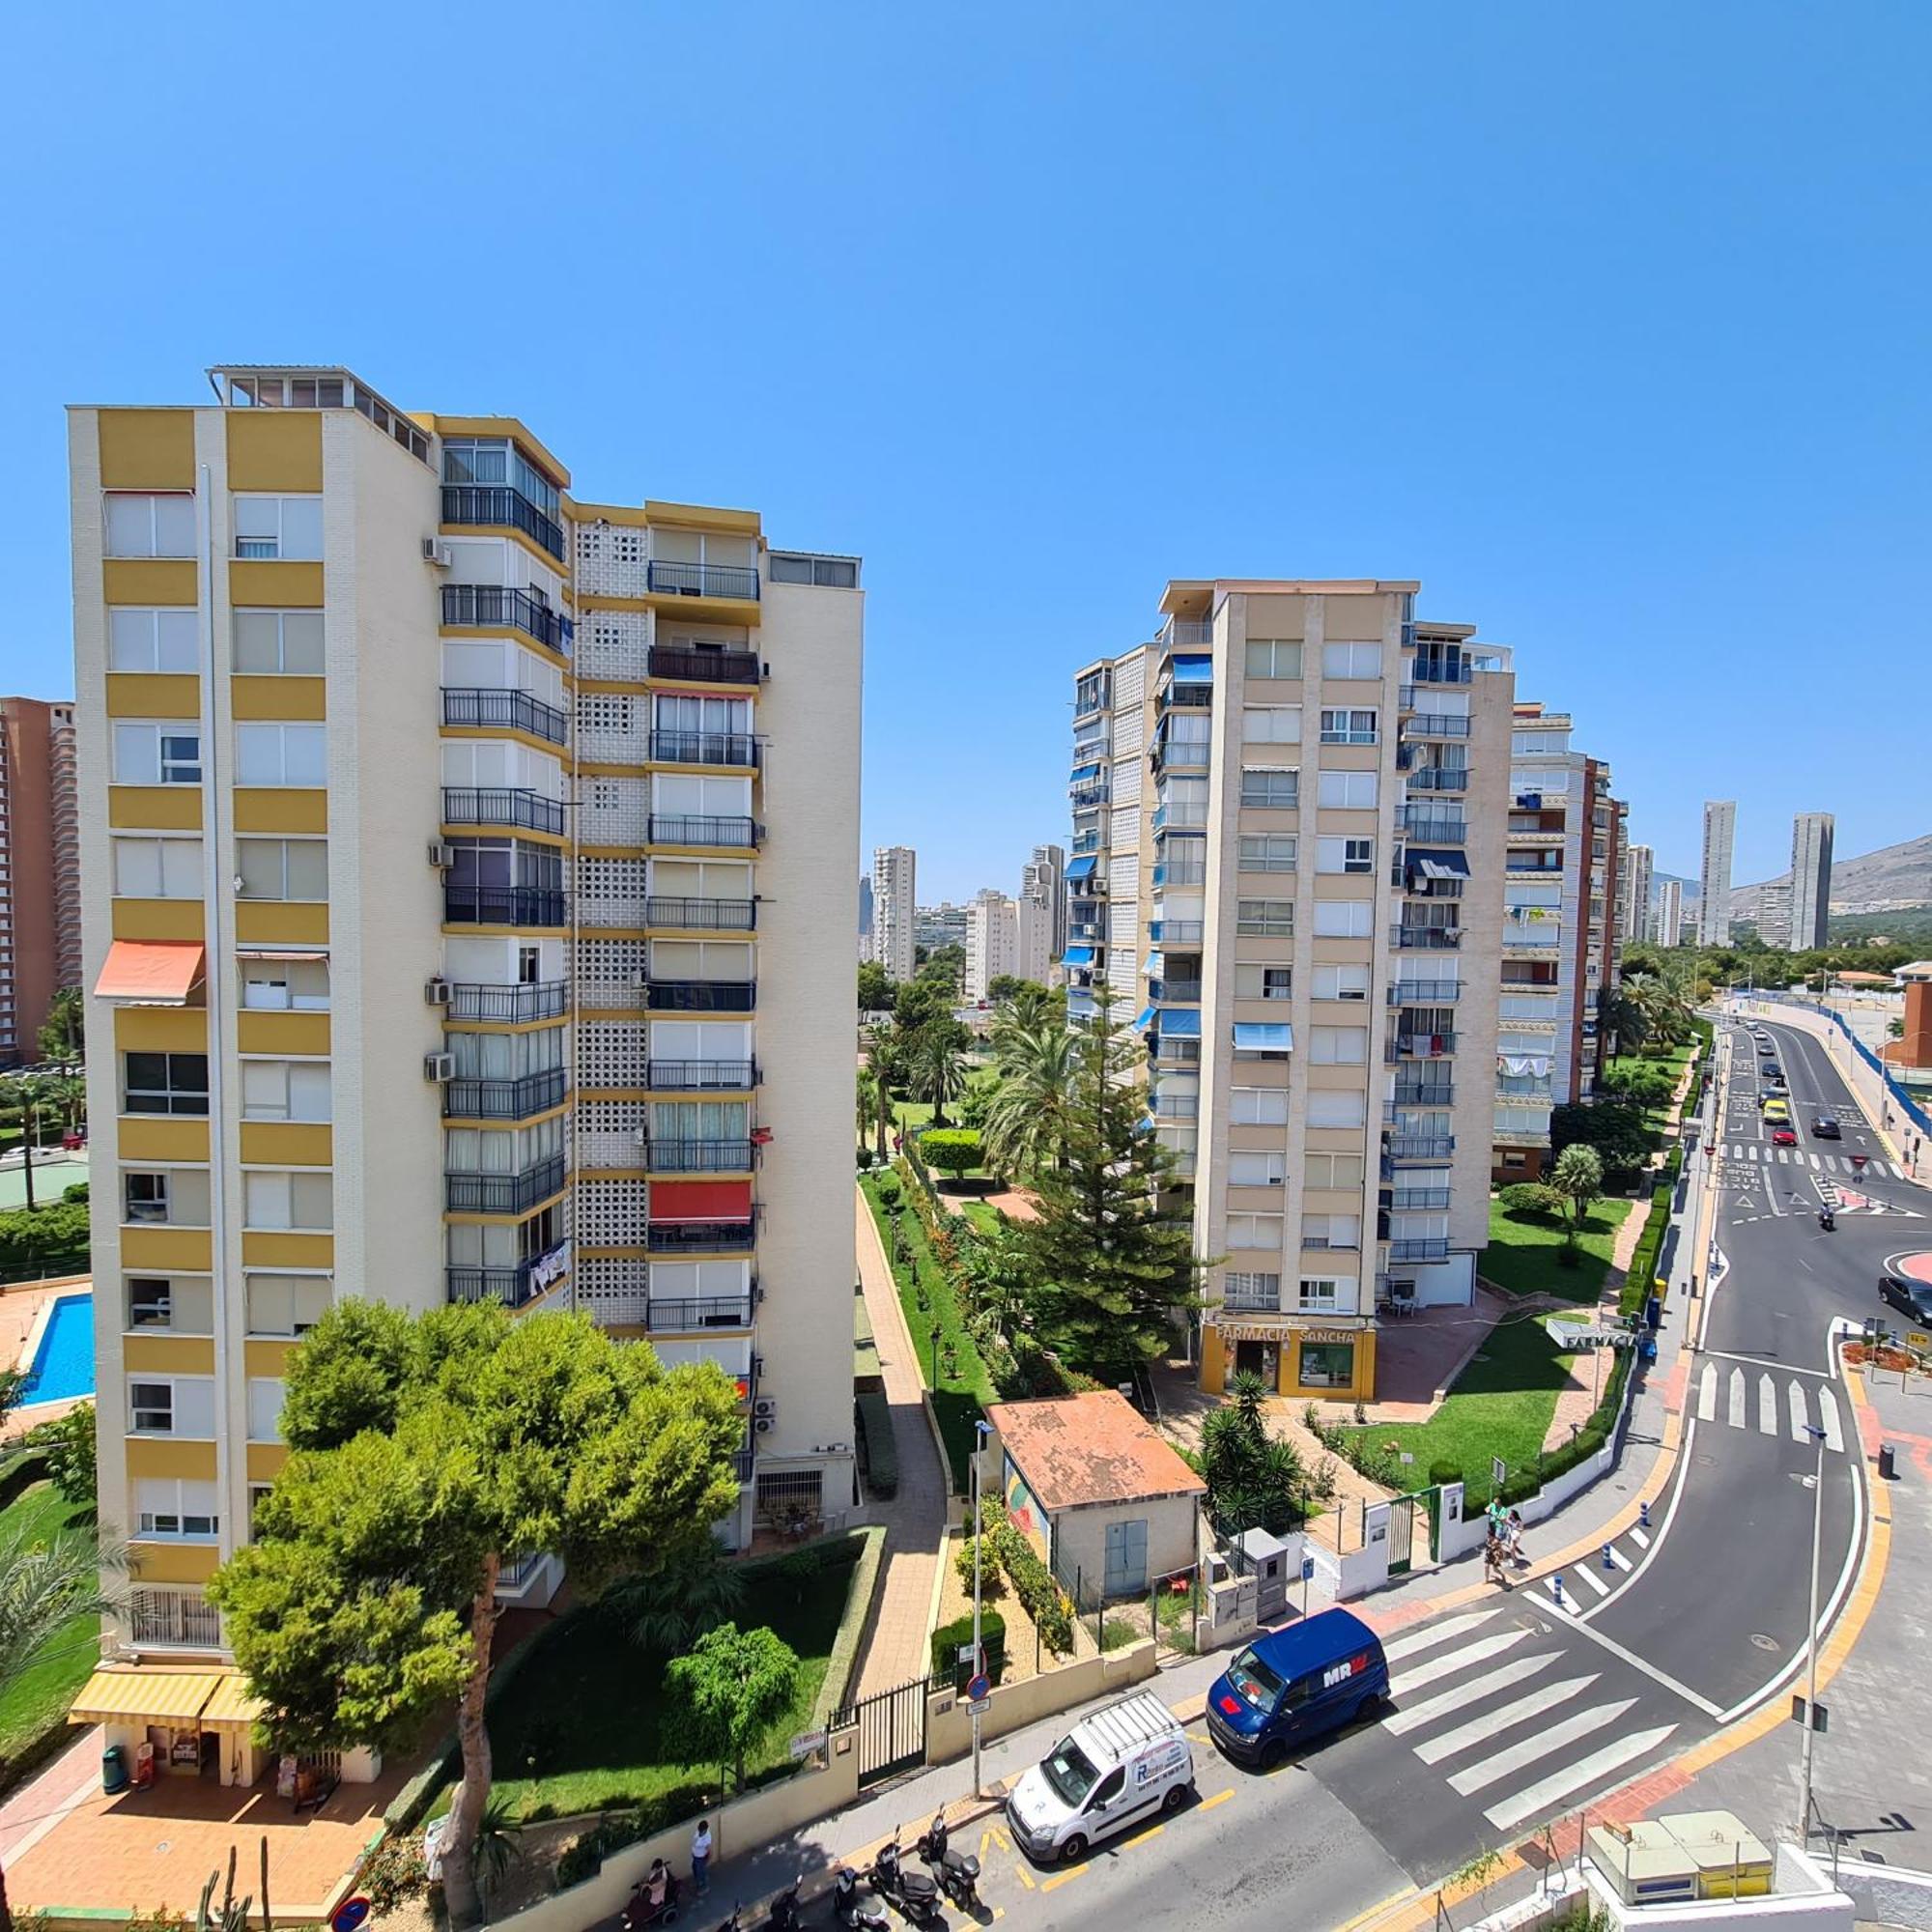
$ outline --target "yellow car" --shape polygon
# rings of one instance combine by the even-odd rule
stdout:
[[[1761,1104],[1762,1116],[1767,1122],[1779,1123],[1789,1122],[1790,1115],[1788,1102],[1784,1098],[1773,1095],[1765,1098]]]

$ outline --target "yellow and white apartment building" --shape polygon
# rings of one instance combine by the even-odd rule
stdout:
[[[862,611],[857,559],[772,550],[752,511],[576,501],[563,465],[515,418],[405,414],[343,369],[216,369],[214,406],[71,412],[73,572],[96,1213],[94,1255],[102,1520],[127,1527],[134,1565],[128,1640],[138,1653],[218,1652],[220,1630],[201,1592],[284,1460],[276,1427],[289,1350],[337,1295],[413,1307],[490,1296],[526,1313],[574,1307],[671,1361],[717,1360],[744,1391],[743,1499],[725,1533],[840,1514],[852,1501],[851,1172],[849,1024],[856,872]],[[504,1585],[521,1602],[554,1588],[554,1564],[531,1550]]]
[[[1487,1228],[1513,674],[1505,652],[1473,642],[1473,627],[1417,621],[1414,582],[1179,581],[1167,585],[1156,639],[1076,672],[1066,976],[1076,1024],[1106,985],[1145,1039],[1151,1129],[1172,1151],[1194,1215],[1196,1253],[1211,1258],[1200,1358],[1202,1386],[1217,1392],[1235,1370],[1257,1371],[1282,1395],[1351,1400],[1375,1395],[1378,1325],[1423,1305],[1467,1303]]]

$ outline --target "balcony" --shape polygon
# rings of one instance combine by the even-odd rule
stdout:
[[[1105,920],[1096,913],[1094,917],[1085,919],[1069,915],[1068,935],[1070,940],[1081,941],[1098,941],[1105,937]]]
[[[741,1013],[755,1010],[755,980],[653,980],[648,982],[647,1005],[651,1011],[713,1013]]]
[[[1400,979],[1389,987],[1388,1004],[1395,1006],[1408,1005],[1429,1006],[1453,1003],[1459,998],[1462,988],[1460,980],[1452,979]]]
[[[757,1067],[753,1061],[699,1060],[652,1060],[647,1064],[645,1086],[652,1091],[747,1091],[756,1086],[758,1079]]]
[[[1428,926],[1398,924],[1391,929],[1391,944],[1399,950],[1454,950],[1460,947],[1462,935],[1460,927]]]
[[[445,1170],[445,1208],[450,1212],[510,1215],[527,1213],[561,1191],[567,1181],[564,1156],[559,1152],[520,1173],[504,1174],[459,1170]]]
[[[562,927],[565,923],[565,895],[560,891],[520,887],[447,884],[444,888],[444,918],[445,923],[497,925],[518,928]]]
[[[1467,835],[1467,821],[1460,816],[1435,815],[1409,806],[1404,812],[1403,835],[1409,842],[1431,845],[1460,845],[1465,842]]]
[[[444,787],[442,793],[442,822],[446,824],[511,827],[560,836],[564,828],[564,805],[528,789],[504,787]]]
[[[566,1069],[554,1067],[514,1078],[479,1078],[460,1076],[449,1079],[444,1088],[443,1116],[447,1119],[523,1120],[562,1104],[567,1093]]]
[[[1211,683],[1190,682],[1180,683],[1171,682],[1160,690],[1157,698],[1157,706],[1162,709],[1178,708],[1202,709],[1212,707],[1213,688]]]
[[[567,981],[528,983],[487,983],[460,982],[450,985],[447,1012],[450,1019],[489,1023],[523,1024],[562,1017],[566,1013],[570,998]]]
[[[755,1157],[756,1144],[749,1138],[734,1140],[714,1140],[649,1137],[643,1164],[650,1173],[749,1173]]]
[[[1109,786],[1104,781],[1098,783],[1069,788],[1069,800],[1071,809],[1076,810],[1103,806],[1109,802]]]
[[[1454,1136],[1411,1135],[1391,1135],[1386,1150],[1393,1162],[1426,1162],[1446,1160],[1453,1155],[1455,1144]]]
[[[508,1266],[450,1266],[445,1269],[446,1294],[450,1303],[497,1300],[512,1308],[523,1306],[547,1292],[561,1276],[565,1266],[562,1250],[554,1250],[549,1255]]]
[[[1156,864],[1152,868],[1151,885],[1154,890],[1170,890],[1206,885],[1207,870],[1205,861],[1197,865],[1185,865],[1165,861]]]
[[[517,689],[446,688],[442,690],[442,723],[445,726],[503,730],[520,730],[560,746],[567,742],[568,724],[564,713]]]
[[[1407,773],[1406,781],[1410,792],[1463,793],[1468,789],[1470,774],[1467,767],[1416,767]]]
[[[1446,1187],[1433,1187],[1396,1188],[1392,1190],[1387,1205],[1391,1211],[1435,1211],[1447,1210],[1451,1205],[1451,1189]]]
[[[1447,1259],[1449,1251],[1448,1237],[1395,1237],[1389,1243],[1388,1253],[1390,1262],[1416,1262]]]
[[[1395,1083],[1394,1099],[1397,1107],[1451,1107],[1454,1102],[1454,1083],[1444,1080],[1429,1081],[1407,1080],[1399,1077]]]
[[[1163,651],[1206,650],[1212,646],[1213,639],[1213,623],[1208,620],[1183,620],[1170,615],[1151,641]]]
[[[1178,947],[1202,944],[1205,939],[1205,920],[1174,920],[1160,918],[1149,922],[1149,938],[1152,944]]]
[[[473,526],[513,528],[529,537],[561,563],[565,560],[564,537],[559,525],[512,486],[446,485],[441,490],[441,521],[444,526]]]
[[[446,584],[441,590],[441,622],[446,627],[469,629],[515,629],[561,656],[569,654],[573,626],[568,618],[524,590],[506,586],[461,584]]]
[[[1203,982],[1200,979],[1186,980],[1176,979],[1151,981],[1150,987],[1150,998],[1157,1005],[1199,1006],[1203,995]]]
[[[716,766],[753,767],[759,763],[759,741],[752,734],[654,728],[650,735],[650,756],[654,761]]]
[[[1282,1310],[1280,1286],[1278,1282],[1272,1291],[1225,1288],[1220,1305],[1222,1312],[1229,1314],[1280,1314]]]
[[[752,931],[755,928],[756,900],[649,895],[644,902],[646,923],[655,928],[684,928],[701,930]]]
[[[647,836],[652,844],[745,849],[753,847],[759,842],[760,829],[752,817],[689,814],[654,814],[649,815]]]
[[[1174,1122],[1197,1122],[1199,1119],[1199,1094],[1186,1094],[1170,1096],[1156,1096],[1150,1110],[1156,1121]]]
[[[1075,857],[1096,854],[1100,848],[1100,838],[1097,830],[1077,835],[1071,842],[1070,853]]]
[[[1398,1059],[1436,1059],[1456,1052],[1456,1035],[1452,1033],[1399,1033],[1393,1044]]]
[[[646,1222],[645,1246],[649,1254],[689,1254],[735,1252],[754,1246],[756,1235],[756,1212],[743,1219],[679,1222]]]
[[[1466,739],[1470,734],[1470,720],[1465,716],[1451,714],[1416,713],[1404,720],[1403,728],[1406,736],[1412,738],[1444,739]]]
[[[1462,658],[1446,659],[1417,655],[1410,668],[1410,680],[1417,685],[1449,686],[1466,686],[1473,682],[1473,661]]]
[[[733,649],[707,650],[652,644],[646,657],[649,677],[715,684],[754,685],[760,682],[764,671],[760,657],[754,652]]]
[[[707,1329],[746,1329],[753,1324],[753,1296],[750,1295],[667,1298],[649,1297],[645,1303],[644,1326],[652,1332],[690,1332]]]
[[[647,564],[647,589],[654,593],[751,601],[758,601],[760,593],[759,576],[754,568],[653,559]]]

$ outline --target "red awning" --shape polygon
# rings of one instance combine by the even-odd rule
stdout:
[[[654,1182],[649,1187],[648,1217],[651,1222],[683,1222],[749,1219],[752,1212],[752,1183],[748,1180],[734,1181]]]
[[[94,989],[97,997],[119,1003],[177,1007],[185,1006],[204,978],[205,947],[199,942],[124,941],[114,940]]]

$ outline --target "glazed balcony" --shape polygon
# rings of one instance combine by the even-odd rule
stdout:
[[[702,1060],[653,1060],[647,1063],[645,1086],[652,1091],[747,1091],[756,1086],[759,1072],[754,1061]]]
[[[568,654],[572,630],[571,620],[525,590],[507,586],[469,584],[445,584],[441,592],[441,622],[447,627],[467,629],[515,629],[558,654]]]
[[[444,888],[444,922],[451,924],[477,924],[527,928],[562,927],[565,923],[565,895],[562,891],[521,887],[447,884]]]
[[[565,1068],[554,1067],[513,1078],[454,1077],[444,1084],[443,1116],[448,1119],[526,1120],[562,1104],[569,1089]]]
[[[471,825],[515,828],[560,836],[564,829],[565,810],[562,804],[529,789],[509,787],[444,787],[442,791],[442,823],[450,825]]]
[[[498,485],[443,485],[441,495],[441,523],[446,526],[509,527],[524,533],[561,563],[565,558],[563,534],[559,525],[515,487]]]
[[[445,1169],[445,1208],[450,1212],[505,1215],[528,1213],[562,1191],[567,1178],[564,1157],[560,1151],[521,1172],[508,1174]]]
[[[1392,1162],[1427,1162],[1447,1160],[1454,1154],[1455,1137],[1447,1135],[1393,1135],[1388,1138],[1387,1151]]]
[[[647,565],[647,589],[652,593],[757,602],[761,593],[758,574],[755,568],[653,559]]]
[[[1462,985],[1460,980],[1427,979],[1400,979],[1390,986],[1388,996],[1389,1005],[1432,1006],[1454,1003],[1460,996]]]
[[[1413,739],[1466,739],[1470,734],[1470,720],[1465,716],[1457,714],[1414,713],[1403,721],[1404,736]]]
[[[1459,927],[1430,926],[1400,924],[1391,929],[1391,944],[1399,950],[1454,950],[1460,948],[1463,933]]]
[[[659,762],[732,767],[750,767],[759,764],[759,741],[752,734],[676,729],[654,729],[650,734],[650,758]]]
[[[449,1019],[487,1023],[525,1024],[565,1016],[569,1004],[569,987],[566,981],[525,983],[500,983],[459,982],[451,984],[447,1010]]]
[[[1398,1237],[1390,1239],[1388,1253],[1391,1262],[1416,1262],[1447,1259],[1450,1245],[1446,1236]]]
[[[649,1254],[691,1254],[734,1252],[754,1246],[756,1235],[756,1212],[747,1217],[687,1222],[646,1222],[645,1246]]]
[[[449,727],[522,731],[561,747],[568,741],[568,723],[564,713],[520,690],[481,688],[443,688],[441,724]]]

